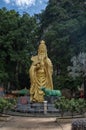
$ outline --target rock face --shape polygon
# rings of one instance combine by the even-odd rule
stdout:
[[[76,119],[78,120],[74,120],[72,123],[72,130],[86,130],[86,119]]]

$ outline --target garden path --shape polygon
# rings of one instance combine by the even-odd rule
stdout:
[[[70,123],[66,124],[59,124],[56,122],[56,118],[54,117],[46,117],[48,118],[42,117],[44,118],[40,117],[42,118],[36,117],[23,117],[17,116],[13,116],[9,119],[11,120],[0,122],[0,130],[71,130],[71,125]]]

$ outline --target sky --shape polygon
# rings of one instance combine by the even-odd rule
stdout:
[[[9,10],[10,10],[14,9],[21,14],[25,13],[26,12],[30,14],[31,15],[37,14],[41,12],[43,10],[44,10],[47,5],[47,2],[50,0],[0,0],[0,8],[5,7]]]

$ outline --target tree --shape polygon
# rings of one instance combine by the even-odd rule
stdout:
[[[79,53],[81,52],[79,51],[86,51],[86,47],[85,49],[86,43],[86,22],[86,5],[84,1],[79,0],[73,1],[75,0],[58,0],[60,1],[54,0],[49,0],[48,4],[46,8],[42,13],[38,15],[41,31],[42,32],[40,37],[45,39],[47,44],[48,49],[48,53],[54,65],[54,72],[56,72],[58,62],[60,65],[61,73],[59,74],[64,76],[67,75],[67,71],[66,69],[67,67],[70,63],[70,58]]]
[[[0,78],[0,83],[4,83],[7,87],[7,84],[12,84],[9,86],[16,86],[17,88],[20,87],[19,80],[19,74],[24,73],[24,75],[27,75],[29,68],[31,60],[30,62],[30,60],[31,54],[32,56],[35,52],[35,49],[38,38],[37,39],[38,31],[38,25],[35,17],[31,17],[30,15],[26,13],[22,15],[22,16],[18,14],[15,10],[10,10],[9,12],[6,8],[2,8],[1,10],[0,8],[0,18],[1,16],[0,25]],[[29,73],[28,76],[29,78]]]
[[[86,53],[82,52],[80,53],[76,56],[74,56],[71,58],[72,66],[68,66],[68,68],[67,68],[69,73],[69,77],[70,76],[74,78],[81,76],[81,77],[85,77],[86,75]]]
[[[66,99],[64,96],[60,98],[60,99],[55,102],[55,107],[60,110],[61,116],[62,117],[63,117],[65,112],[68,110],[69,104],[69,99]]]
[[[73,77],[75,80],[76,77],[80,77],[82,80],[83,83],[84,81],[84,95],[86,99],[86,80],[85,82],[86,78],[86,53],[85,52],[81,52],[80,54],[79,52],[79,55],[72,57],[71,62],[72,62],[72,66],[68,66],[68,69],[67,67],[69,74],[69,76]]]

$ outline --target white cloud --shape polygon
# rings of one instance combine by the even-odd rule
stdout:
[[[36,2],[42,4],[44,2],[48,2],[50,0],[3,0],[5,3],[15,5],[21,7],[21,8],[23,7],[27,8],[25,7],[29,7],[36,4]]]
[[[23,6],[28,6],[35,5],[36,0],[15,0],[15,3],[16,5],[21,7],[21,6],[25,7]]]
[[[35,5],[36,1],[37,0],[5,0],[3,1],[7,3],[7,4],[11,3],[13,5],[14,4],[20,7],[26,7],[30,6]],[[40,0],[40,1],[41,1],[42,0]]]
[[[3,0],[6,4],[10,4],[11,8],[13,5],[16,9],[16,5],[17,6],[19,10],[25,10],[30,9],[28,7],[34,6],[38,7],[38,8],[34,10],[39,10],[42,5],[43,4],[44,4],[48,1],[50,0]],[[33,7],[33,9],[34,9],[34,8]]]
[[[5,1],[8,5],[10,2],[10,0],[4,0],[4,3]]]
[[[39,0],[40,4],[42,4],[42,0]]]

